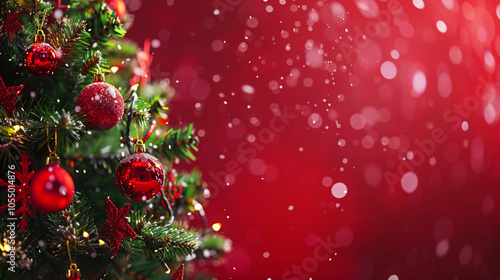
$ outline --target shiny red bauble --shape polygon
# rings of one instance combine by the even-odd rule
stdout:
[[[146,153],[137,150],[135,153],[122,160],[119,164],[116,171],[115,179],[118,190],[129,199],[135,201],[146,201],[155,197],[161,189],[163,187],[165,174],[163,166],[158,159]]]
[[[75,190],[74,183],[69,173],[62,168],[59,164],[50,164],[37,172],[33,177],[30,184],[30,197],[33,205],[39,210],[45,213],[55,213],[69,206],[73,198]]]
[[[24,57],[24,62],[25,66],[31,73],[42,76],[52,73],[55,69],[57,65],[57,57],[55,49],[50,45],[44,42],[39,38],[37,38],[36,42],[29,47],[25,52]]]
[[[119,91],[112,85],[102,82],[95,82],[83,88],[77,97],[75,105],[75,112],[78,114],[83,116],[83,123],[87,129],[96,130],[107,130],[118,124],[122,117],[124,110],[124,101]]]
[[[161,126],[167,126],[169,124],[170,120],[168,115],[164,113],[160,113],[159,115],[158,122],[160,125]]]
[[[69,276],[68,279],[69,280],[80,280],[80,276],[76,275],[71,275],[73,276]]]
[[[106,3],[111,10],[115,11],[118,17],[118,18],[122,19],[126,12],[126,6],[124,0],[105,0]]]
[[[81,278],[80,279],[80,274],[79,270],[72,270],[68,271],[68,272],[66,276],[68,280],[80,280]]]

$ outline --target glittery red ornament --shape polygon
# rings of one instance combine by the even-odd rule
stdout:
[[[68,280],[80,280],[80,276],[76,275],[72,275],[68,277]]]
[[[19,23],[19,11],[15,11],[14,13],[7,11],[5,13],[5,20],[3,25],[2,30],[9,33],[10,39],[12,42],[13,38],[13,34],[25,28]]]
[[[181,264],[177,271],[174,273],[170,279],[171,280],[183,280],[184,272],[184,264]]]
[[[20,93],[24,87],[23,85],[8,87],[6,87],[0,75],[0,106],[4,107],[8,115],[11,116],[14,111],[15,113],[16,109],[14,103]]]
[[[40,31],[40,33],[36,35],[35,39],[35,43],[30,46],[25,52],[24,57],[24,63],[26,67],[31,73],[42,76],[47,75],[53,72],[57,65],[57,57],[55,49],[50,45],[44,42],[45,35]]]
[[[118,190],[128,198],[134,201],[146,201],[156,196],[163,186],[165,174],[163,166],[158,159],[144,152],[145,148],[144,144],[136,144],[136,152],[122,160],[119,164],[116,171],[115,179]]]
[[[122,19],[126,12],[126,6],[124,0],[107,0],[105,1],[110,9],[116,12],[118,18]]]
[[[119,91],[113,86],[103,82],[102,78],[95,78],[95,82],[83,88],[77,97],[75,105],[75,113],[83,115],[84,118],[83,122],[86,128],[93,130],[107,130],[118,124],[122,117],[124,110],[124,101]]]
[[[78,275],[72,275],[68,277],[68,280],[80,280],[80,276]]]
[[[122,238],[134,238],[138,236],[125,219],[128,216],[130,207],[130,203],[118,209],[108,197],[106,200],[106,220],[99,231],[100,236],[109,237],[109,243],[114,255],[117,255],[121,242]]]
[[[0,186],[8,188],[15,188],[16,194],[14,201],[16,209],[12,215],[12,211],[10,214],[12,216],[19,216],[20,214],[20,218],[15,218],[19,220],[18,227],[19,225],[20,232],[24,232],[26,227],[28,224],[27,220],[28,216],[32,218],[34,217],[35,213],[31,206],[32,204],[32,200],[29,196],[30,189],[29,182],[33,177],[35,173],[34,171],[29,171],[31,163],[28,155],[24,152],[19,163],[20,168],[21,166],[21,171],[14,171],[15,176],[17,180],[17,184],[11,180],[13,180],[12,175],[5,177],[10,181],[3,181],[0,177]],[[12,207],[12,202],[10,199],[8,204],[0,206],[0,215],[7,209]],[[12,170],[9,168],[10,172]]]
[[[36,173],[32,179],[30,185],[30,197],[33,205],[39,210],[45,213],[55,213],[68,207],[72,200],[75,192],[74,183],[69,173],[62,168],[58,163],[50,163],[50,164]]]
[[[75,263],[71,263],[70,268],[67,272],[66,276],[68,280],[80,280],[80,278],[81,274],[79,269],[78,269],[76,264]]]

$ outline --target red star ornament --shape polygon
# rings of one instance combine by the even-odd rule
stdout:
[[[19,222],[20,232],[25,232],[25,227],[29,224],[26,220],[28,215],[33,219],[35,212],[31,206],[32,202],[29,196],[30,188],[29,184],[31,180],[35,173],[34,171],[29,172],[29,166],[31,165],[31,161],[29,160],[29,156],[24,152],[19,163],[20,167],[22,168],[20,172],[16,170],[14,172],[15,176],[20,184],[15,184],[13,178],[9,175],[7,183],[0,178],[0,187],[4,187],[9,188],[13,185],[16,190],[15,203],[17,206],[15,211],[11,210],[11,206],[7,204],[0,206],[0,214],[7,210],[8,210],[9,219],[15,216],[22,215]],[[14,218],[15,221],[18,218]]]
[[[6,10],[5,15],[5,19],[2,30],[9,33],[9,35],[12,42],[13,38],[13,34],[25,28],[19,23],[19,11],[12,13]]]
[[[15,86],[11,87],[6,87],[0,75],[0,106],[3,106],[10,117],[15,110],[16,112],[16,108],[14,104],[14,103],[16,99],[24,87],[24,85]]]
[[[130,80],[130,84],[132,85],[140,83],[142,89],[144,90],[145,87],[150,78],[150,68],[153,58],[150,52],[151,39],[147,38],[144,43],[143,51],[138,52],[136,56],[139,66],[134,69],[134,76]]]
[[[65,12],[66,12],[70,9],[70,5],[63,5],[61,4],[61,0],[53,0],[54,9],[52,13],[49,17],[48,19],[48,23],[51,24],[55,22],[56,20],[60,20],[63,16]]]
[[[135,232],[128,223],[125,218],[128,216],[130,205],[130,203],[119,209],[118,209],[109,198],[106,198],[106,221],[99,230],[99,234],[109,238],[110,246],[113,250],[113,254],[116,255],[118,251],[122,238],[134,238],[137,236]]]
[[[179,268],[172,276],[170,280],[183,280],[184,272],[184,264],[181,264]]]
[[[63,13],[67,12],[70,8],[70,5],[63,5],[61,4],[61,0],[56,0],[55,2],[54,0],[56,6],[55,9],[59,9],[62,10]]]

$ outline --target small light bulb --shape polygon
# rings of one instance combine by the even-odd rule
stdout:
[[[90,237],[89,236],[88,232],[84,231],[83,233],[83,237],[86,238]]]
[[[119,69],[119,67],[115,66],[114,66],[110,68],[110,70],[112,73],[116,73]]]
[[[18,132],[21,128],[22,127],[18,125],[14,125],[13,128],[15,131],[16,132]]]
[[[212,226],[213,230],[217,232],[218,231],[221,229],[221,223],[214,223]]]
[[[99,239],[99,245],[102,246],[106,244],[102,239]]]
[[[203,209],[203,207],[200,203],[196,202],[194,205],[194,209],[197,211],[199,211]]]
[[[9,244],[5,244],[4,247],[5,251],[7,252],[11,251],[11,248]]]

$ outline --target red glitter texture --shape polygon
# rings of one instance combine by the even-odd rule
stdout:
[[[109,237],[110,246],[115,256],[118,252],[122,238],[133,238],[137,237],[135,232],[128,223],[125,219],[128,215],[130,207],[130,203],[118,209],[108,197],[106,200],[106,220],[99,231],[100,236]]]
[[[24,63],[27,69],[33,74],[42,76],[47,75],[53,72],[57,65],[57,59],[56,52],[52,46],[48,44],[43,42],[39,39],[38,41],[33,44],[25,51],[24,58]]]
[[[97,82],[84,87],[77,97],[75,105],[75,111],[79,114],[83,115],[85,119],[83,122],[88,129],[95,130],[107,130],[118,124],[122,117],[124,110],[124,104],[123,99],[119,91],[112,85],[102,82]]]

